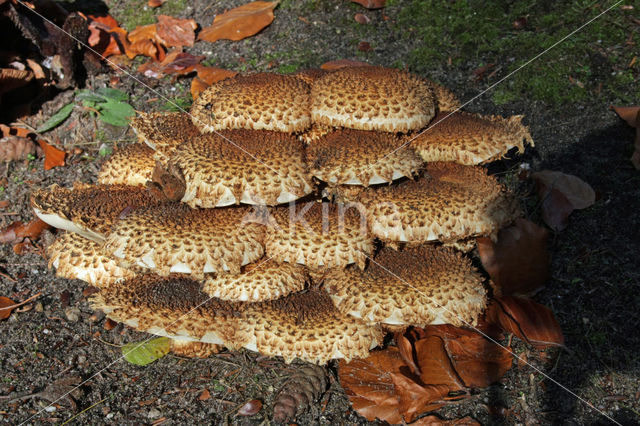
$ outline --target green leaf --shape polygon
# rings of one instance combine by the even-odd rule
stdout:
[[[94,103],[99,102],[103,102],[107,100],[104,96],[99,95],[86,89],[76,92],[76,99],[83,101],[91,102]]]
[[[98,105],[100,114],[100,119],[105,122],[117,126],[127,126],[131,117],[135,116],[135,110],[128,104],[124,102],[110,100],[102,104]]]
[[[43,133],[48,131],[54,128],[60,124],[68,118],[73,110],[74,105],[75,104],[71,103],[64,106],[60,109],[44,123],[35,131],[38,133]]]
[[[121,90],[106,87],[104,88],[99,88],[96,93],[106,98],[106,100],[121,101],[125,101],[129,99],[129,95]]]
[[[148,341],[128,343],[122,347],[122,353],[125,360],[135,365],[144,366],[153,362],[165,356],[170,351],[171,345],[171,339],[164,337],[160,337]]]

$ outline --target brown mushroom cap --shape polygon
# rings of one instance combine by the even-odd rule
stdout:
[[[342,68],[318,78],[312,85],[311,94],[311,114],[313,122],[333,126],[338,126],[364,130],[374,130],[392,132],[405,132],[422,128],[428,124],[435,115],[436,102],[432,91],[422,78],[407,72],[395,69],[370,66]]]
[[[136,275],[135,271],[119,267],[116,261],[104,255],[101,250],[101,245],[93,241],[71,232],[65,232],[59,235],[56,239],[46,250],[49,261],[48,268],[55,267],[57,276],[69,279],[78,279],[86,282],[95,287],[104,287],[113,283],[132,278]]]
[[[321,291],[310,291],[292,294],[277,300],[247,305],[247,309],[244,320],[248,323],[251,339],[246,348],[271,356],[282,356],[287,364],[296,358],[309,362],[323,364],[332,359],[343,358],[349,360],[368,356],[369,350],[381,343],[383,334],[379,326],[368,325],[357,319],[339,312],[334,306],[327,294]]]
[[[425,83],[432,90],[434,95],[437,100],[437,108],[439,112],[446,111],[454,111],[461,108],[461,104],[453,92],[452,92],[447,88],[435,82],[428,79],[424,79]]]
[[[273,260],[265,259],[245,266],[240,274],[221,274],[214,277],[208,276],[203,283],[203,291],[209,295],[223,300],[256,302],[275,299],[304,289],[307,278],[304,266],[286,263],[280,263]]]
[[[253,210],[246,208],[207,209],[203,210],[192,209],[182,204],[165,204],[135,211],[116,222],[107,238],[104,248],[106,254],[122,260],[124,266],[135,265],[150,269],[162,275],[167,275],[172,272],[189,274],[198,279],[202,279],[205,273],[223,273],[227,271],[239,274],[241,266],[255,261],[263,255],[264,225],[254,222]]]
[[[243,305],[210,298],[200,290],[200,283],[174,274],[165,278],[150,274],[138,276],[129,280],[103,288],[89,300],[93,308],[103,310],[108,317],[116,321],[124,323],[138,330],[157,335],[189,341],[218,344],[237,349],[249,343],[250,338],[245,324],[241,320]]]
[[[329,133],[310,144],[307,150],[307,158],[312,175],[321,180],[333,184],[363,185],[367,186],[375,184],[387,183],[403,177],[411,177],[423,167],[423,160],[408,146],[403,146],[404,142],[394,134],[377,132],[346,129],[341,129]]]
[[[83,236],[98,242],[103,242],[106,234],[110,231],[112,225],[123,211],[128,211],[143,206],[157,205],[164,201],[156,198],[143,188],[124,185],[91,185],[76,183],[72,189],[62,188],[55,184],[46,189],[40,189],[31,194],[31,204],[34,211],[39,218],[54,227],[78,233]]]
[[[356,209],[347,205],[339,206],[327,203],[310,202],[298,205],[273,209],[273,223],[267,227],[265,246],[267,256],[277,261],[303,264],[313,268],[324,267],[343,267],[354,262],[364,269],[367,255],[371,254],[373,250],[372,238],[367,235],[364,219]]]
[[[468,165],[482,164],[502,157],[512,148],[517,147],[519,153],[524,152],[524,143],[534,145],[528,128],[521,123],[523,116],[514,116],[506,118],[495,116],[485,116],[460,112],[444,112],[438,113],[430,126],[412,140],[411,145],[426,162],[443,161],[450,161]]]
[[[139,143],[135,143],[115,151],[102,165],[98,176],[97,183],[111,185],[119,184],[135,186],[144,184],[151,179],[154,167],[155,167],[154,150],[145,144]]]
[[[297,72],[293,75],[298,78],[301,79],[310,86],[319,78],[325,75],[328,72],[320,68],[311,68],[309,69],[305,69]]]
[[[174,355],[192,358],[205,358],[218,353],[224,348],[221,345],[206,343],[192,341],[176,338],[171,339],[171,351]]]
[[[423,327],[430,324],[475,325],[478,317],[486,305],[486,292],[482,284],[482,278],[472,265],[469,259],[451,250],[432,246],[422,246],[398,252],[390,248],[382,249],[364,271],[351,267],[342,270],[334,269],[328,271],[324,279],[324,287],[340,311],[372,323]]]
[[[459,240],[472,236],[491,234],[517,217],[520,212],[515,200],[495,178],[487,175],[486,170],[478,167],[463,166],[453,163],[428,163],[426,166],[431,178],[424,178],[378,189],[368,189],[359,194],[359,199],[366,211],[368,226],[373,234],[384,241],[405,242],[416,244],[434,240],[449,241]]]
[[[156,112],[146,113],[139,112],[137,116],[132,119],[130,124],[137,134],[139,139],[158,152],[163,155],[168,155],[178,146],[183,143],[199,136],[200,134],[197,128],[193,125],[190,115],[185,113]]]
[[[272,130],[286,132],[300,132],[311,125],[309,105],[309,86],[300,78],[290,75],[283,75],[263,73],[240,75],[215,83],[202,92],[192,106],[191,113],[194,124],[202,133],[230,129]]]
[[[171,156],[169,162],[185,182],[186,187],[182,201],[193,207],[218,207],[241,203],[274,205],[289,202],[313,192],[313,183],[305,165],[303,145],[296,137],[287,133],[267,131],[231,130],[213,134],[206,134],[184,143],[176,149]]]

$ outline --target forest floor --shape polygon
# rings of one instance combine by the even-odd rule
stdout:
[[[551,235],[552,277],[535,299],[553,310],[565,334],[567,347],[550,367],[523,343],[515,344],[544,375],[526,366],[514,367],[499,383],[473,393],[472,398],[437,412],[445,420],[469,416],[484,424],[610,424],[609,417],[622,424],[640,424],[640,231],[640,172],[631,165],[634,131],[611,111],[609,105],[640,105],[640,66],[634,58],[640,45],[640,10],[624,2],[570,37],[571,33],[615,3],[600,1],[491,2],[389,1],[384,9],[369,10],[346,0],[283,0],[275,10],[275,21],[257,35],[241,41],[197,42],[188,52],[207,56],[206,64],[244,72],[259,71],[292,72],[346,57],[378,65],[403,67],[448,86],[464,103],[468,112],[505,115],[523,114],[536,144],[521,157],[492,165],[490,169],[506,177],[523,161],[535,171],[549,169],[576,175],[594,187],[598,198],[592,207],[572,213],[567,229]],[[0,324],[0,395],[16,396],[37,392],[61,377],[74,375],[89,379],[76,399],[80,413],[75,422],[87,424],[269,424],[270,405],[282,381],[283,362],[247,352],[225,353],[206,359],[184,359],[169,355],[144,368],[122,361],[119,345],[144,339],[145,335],[120,324],[109,331],[87,303],[82,282],[56,278],[43,258],[34,253],[17,256],[9,245],[0,245],[0,294],[20,300],[42,291],[30,311],[15,313]],[[30,221],[29,193],[54,183],[69,187],[76,181],[93,182],[102,161],[113,147],[135,141],[133,130],[108,126],[77,110],[67,122],[48,135],[69,153],[66,166],[44,171],[41,158],[0,165],[0,199],[11,202],[0,214],[0,229],[17,220]],[[244,2],[172,1],[153,11],[141,0],[68,3],[64,5],[82,10],[86,5],[109,12],[128,30],[152,22],[159,13],[194,19],[202,26],[209,25],[215,15]],[[129,67],[136,79],[121,74],[119,88],[129,94],[131,104],[140,111],[168,109],[167,99],[188,106],[190,77],[151,79],[136,73],[136,61]],[[353,411],[338,381],[334,379],[322,399],[296,420],[300,424],[370,424]],[[12,403],[0,398],[0,421],[12,424],[63,423],[75,414],[71,407],[60,402],[53,411],[44,411],[46,400],[35,398]],[[26,120],[35,127],[74,97],[70,91],[59,93]],[[237,407],[254,398],[264,401],[265,408],[252,417],[236,416]],[[528,219],[541,223],[535,195],[522,194]],[[109,73],[90,78],[85,86],[95,88],[109,85]],[[356,13],[365,14],[371,22],[362,25],[353,20]],[[535,57],[564,37],[570,36],[548,52]]]

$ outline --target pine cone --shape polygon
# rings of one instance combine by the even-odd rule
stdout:
[[[275,400],[273,410],[273,420],[276,422],[287,422],[293,420],[307,408],[307,406],[319,399],[324,392],[327,386],[327,377],[325,367],[314,365],[304,365],[297,369],[281,388]]]
[[[27,159],[28,154],[36,155],[36,146],[30,139],[16,136],[9,136],[0,139],[0,161],[5,162]]]

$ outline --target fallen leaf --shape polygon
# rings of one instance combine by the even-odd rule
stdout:
[[[520,294],[532,294],[542,287],[550,277],[550,260],[547,245],[548,231],[543,227],[537,225],[525,219],[518,218],[513,225],[499,231],[497,242],[485,237],[477,239],[478,252],[483,266],[498,287],[499,293],[503,295]]]
[[[166,46],[171,47],[193,46],[195,39],[195,34],[194,30],[198,27],[194,19],[179,19],[164,15],[157,16],[158,22],[156,26],[156,39]]]
[[[49,228],[49,225],[38,218],[36,218],[26,224],[20,221],[14,222],[0,232],[0,243],[16,243],[21,242],[25,238],[29,238],[33,240],[37,239],[43,230]]]
[[[145,341],[128,343],[122,347],[122,352],[124,359],[133,364],[141,366],[144,366],[151,363],[164,356],[170,351],[171,345],[171,339],[164,337],[160,337]]]
[[[3,320],[8,318],[11,314],[13,310],[14,309],[18,306],[14,301],[6,297],[0,296],[0,320]]]
[[[361,13],[358,13],[354,15],[354,20],[360,24],[366,24],[370,23],[371,20],[370,19],[368,16]]]
[[[569,201],[562,192],[554,188],[549,190],[546,186],[542,185],[539,188],[539,195],[541,199],[541,213],[543,221],[555,232],[559,232],[565,229],[568,225],[569,217],[574,210],[574,209]]]
[[[335,70],[346,67],[363,66],[371,66],[368,63],[356,60],[346,59],[337,60],[326,62],[319,67],[324,70],[330,71]]]
[[[423,383],[430,385],[446,385],[449,390],[454,391],[463,389],[464,385],[459,378],[445,349],[443,339],[437,336],[430,336],[414,343],[417,361],[421,372],[420,377]]]
[[[227,39],[237,41],[253,35],[257,33],[270,24],[274,18],[273,9],[277,6],[278,2],[257,1],[235,8],[215,17],[212,25],[202,29],[197,39],[212,42],[222,39]]]
[[[0,162],[5,162],[28,159],[30,155],[36,154],[36,146],[30,138],[15,136],[0,137]]]
[[[200,394],[197,399],[201,401],[205,401],[211,398],[210,392],[208,389],[204,389]]]
[[[190,88],[190,92],[192,96],[192,97],[195,101],[199,96],[209,85],[198,77],[195,77],[192,81]]]
[[[44,79],[46,78],[46,74],[44,72],[41,65],[34,61],[34,60],[27,58],[26,61],[29,67],[33,72],[35,77],[37,80]]]
[[[16,127],[10,127],[6,125],[2,124],[0,124],[0,131],[2,132],[2,136],[4,137],[13,136],[26,137],[30,134],[33,133],[29,130],[24,128]]]
[[[148,6],[152,8],[155,8],[160,6],[167,0],[148,0]]]
[[[358,43],[357,49],[364,52],[371,51],[372,49],[371,44],[365,41],[362,41]]]
[[[421,374],[420,369],[416,363],[413,344],[409,340],[403,333],[396,333],[395,337],[396,345],[403,360],[410,368],[412,373],[418,376]]]
[[[397,393],[400,397],[399,411],[406,422],[410,422],[417,416],[423,413],[441,408],[445,404],[442,402],[435,402],[440,400],[449,393],[449,387],[445,385],[427,385],[423,386],[418,384],[409,378],[399,373],[391,373],[390,375]]]
[[[591,186],[586,183],[576,176],[567,174],[557,171],[544,170],[532,174],[533,179],[540,184],[545,186],[550,189],[556,189],[564,195],[574,209],[582,209],[587,208],[595,203],[595,193]]]
[[[553,313],[550,309],[527,298],[509,296],[495,299],[494,304],[488,311],[489,316],[506,331],[512,333],[524,341],[534,346],[536,349],[541,350],[554,346],[564,346],[564,340],[562,331]]]
[[[634,147],[635,148],[631,158],[632,163],[636,169],[640,170],[640,107],[636,106],[634,107],[611,107],[614,111],[632,127],[636,128],[636,135]]]
[[[377,9],[385,7],[386,1],[387,0],[353,0],[351,1],[359,4],[368,9]]]
[[[196,56],[186,52],[180,52],[168,62],[167,59],[170,55],[168,54],[162,62],[162,71],[167,74],[175,73],[181,75],[183,75],[192,72],[199,63],[200,62],[205,59],[205,56]]]
[[[237,414],[243,416],[251,416],[257,414],[261,410],[263,405],[261,401],[256,399],[254,399],[249,401],[239,408]]]
[[[75,104],[72,102],[61,108],[54,114],[44,123],[37,128],[36,133],[43,133],[48,131],[56,127],[64,121],[70,116]]]
[[[11,205],[11,202],[8,200],[1,200],[0,203],[0,209],[5,209]]]
[[[37,140],[38,143],[42,149],[45,156],[44,167],[45,170],[49,170],[52,168],[65,165],[65,158],[66,154],[64,151],[60,150],[49,144],[43,140]]]
[[[238,74],[236,71],[228,70],[220,68],[209,66],[205,66],[198,64],[196,67],[198,77],[204,82],[209,85],[222,80],[233,77]]]

